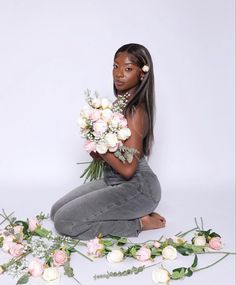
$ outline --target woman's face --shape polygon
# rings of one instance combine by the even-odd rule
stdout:
[[[114,61],[113,70],[113,78],[115,87],[120,95],[121,94],[122,94],[133,89],[136,89],[140,82],[141,74],[141,70],[136,64],[132,62],[130,55],[126,52],[122,52],[117,55],[117,56]]]

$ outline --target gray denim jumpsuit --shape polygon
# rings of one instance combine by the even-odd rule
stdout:
[[[80,186],[70,192],[56,202],[51,209],[51,218],[54,222],[55,228],[60,234],[83,240],[93,239],[100,234],[104,236],[109,234],[113,235],[131,237],[137,236],[141,230],[140,218],[154,211],[158,204],[161,198],[161,188],[158,179],[149,166],[144,157],[139,160],[137,170],[131,179],[127,180],[105,163],[104,172],[104,176],[102,179],[87,183]]]

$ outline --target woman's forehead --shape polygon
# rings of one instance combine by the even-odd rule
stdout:
[[[127,52],[119,52],[116,56],[114,60],[114,61],[118,62],[119,61],[125,62],[127,64],[137,64],[137,60],[136,57],[135,57],[131,54]]]

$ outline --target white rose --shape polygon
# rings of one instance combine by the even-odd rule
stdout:
[[[205,246],[206,244],[206,240],[205,236],[196,236],[194,239],[194,245],[197,246]]]
[[[60,278],[60,274],[58,268],[56,267],[48,267],[50,268],[46,268],[44,269],[43,278],[44,280],[50,283],[59,279]]]
[[[119,124],[120,120],[117,118],[112,118],[110,122],[111,123],[109,123],[112,128],[117,128]]]
[[[118,139],[121,140],[125,140],[131,136],[131,132],[129,128],[123,128],[119,130],[117,134]]]
[[[107,122],[111,120],[113,116],[113,112],[109,109],[104,109],[106,110],[102,110],[101,116],[104,121]]]
[[[102,98],[101,101],[101,105],[103,110],[104,109],[111,108],[112,107],[112,103],[106,98]]]
[[[166,247],[162,250],[162,254],[163,258],[170,260],[172,260],[176,259],[177,255],[177,251],[176,248],[175,248],[172,246],[168,246]]]
[[[81,109],[80,114],[80,116],[84,118],[85,119],[89,119],[90,117],[91,111],[90,107],[86,106],[85,106]]]
[[[97,98],[92,99],[92,101],[91,105],[95,108],[97,109],[101,107],[101,99],[97,97]]]
[[[87,127],[87,122],[85,118],[79,117],[77,121],[77,124],[83,129]]]
[[[159,268],[152,270],[152,279],[156,284],[161,283],[167,283],[170,279],[170,275],[168,271],[164,269],[160,268]]]
[[[118,249],[116,249],[112,250],[112,251],[108,253],[107,258],[108,262],[113,263],[117,263],[122,261],[124,257],[124,255],[122,251]]]
[[[113,133],[107,133],[104,138],[106,144],[108,148],[113,147],[115,147],[117,145],[118,141],[117,136]]]
[[[100,154],[105,154],[106,153],[108,149],[105,143],[104,142],[100,142],[96,144],[96,151]]]
[[[177,236],[173,236],[172,239],[174,242],[174,243],[181,244],[185,243],[185,240],[182,238]]]

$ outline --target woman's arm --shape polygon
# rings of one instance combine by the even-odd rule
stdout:
[[[148,119],[147,114],[143,107],[137,107],[135,112],[127,117],[128,126],[131,131],[131,137],[124,142],[124,146],[135,148],[138,152],[137,156],[141,158],[142,154],[143,140],[148,130]],[[105,154],[100,154],[104,161],[105,161],[114,169],[118,172],[125,178],[128,180],[132,177],[136,170],[138,165],[138,160],[134,157],[131,163],[126,162],[124,163],[114,156],[114,153],[109,152]]]

